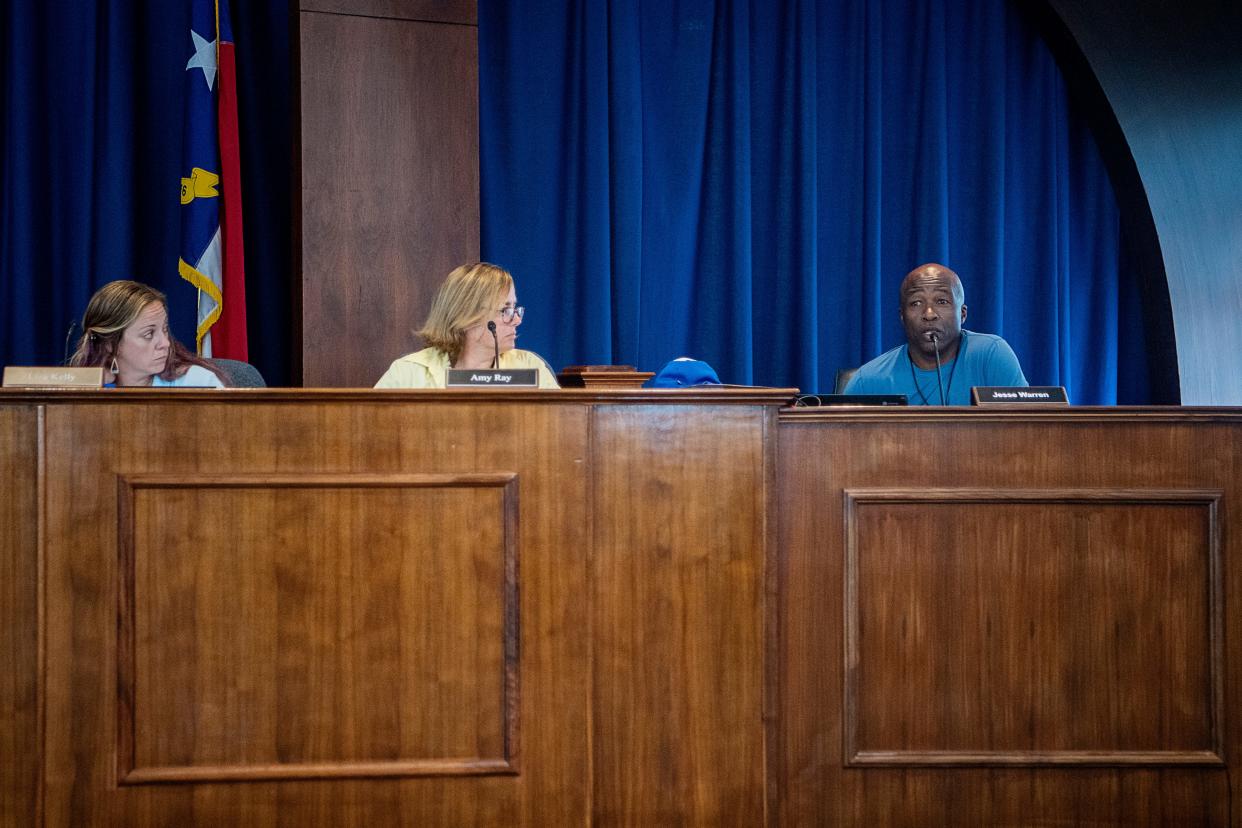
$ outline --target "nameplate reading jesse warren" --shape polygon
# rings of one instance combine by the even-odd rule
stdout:
[[[1022,404],[1069,405],[1064,387],[1056,386],[1033,386],[1029,387],[972,387],[972,401],[974,405]]]

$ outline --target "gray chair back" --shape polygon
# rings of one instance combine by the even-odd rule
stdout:
[[[855,368],[849,368],[837,369],[835,377],[834,393],[838,394],[842,394],[847,384],[858,369],[856,366]]]
[[[227,384],[232,387],[245,388],[260,388],[267,387],[265,380],[257,369],[247,362],[237,360],[218,358],[208,360],[225,378]]]

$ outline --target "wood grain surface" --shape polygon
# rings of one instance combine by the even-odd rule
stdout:
[[[39,503],[41,479],[39,471],[39,412],[35,405],[0,406],[0,825],[34,825],[38,818],[40,782],[40,690],[41,656],[38,618],[40,614]]]
[[[719,390],[696,393],[208,392],[0,393],[0,622],[0,733],[3,824],[33,825],[1213,825],[1242,824],[1229,781],[1242,759],[1242,672],[1234,617],[1242,590],[1238,532],[1242,412],[1217,410],[780,413],[781,394]]]
[[[385,475],[334,474],[289,476],[139,475],[120,480],[119,783],[143,782],[517,773],[518,746],[517,488],[515,475]],[[203,519],[207,515],[231,516],[221,527]]]
[[[592,482],[596,492],[591,574],[591,598],[595,670],[593,690],[594,815],[601,824],[760,825],[764,820],[765,753],[763,664],[766,482],[763,419],[744,409],[600,406],[593,417]]]
[[[1073,824],[1124,825],[1238,824],[1239,812],[1230,814],[1229,772],[1241,760],[1239,727],[1228,713],[1239,704],[1237,645],[1229,637],[1228,599],[1242,584],[1230,563],[1240,552],[1224,523],[1239,508],[1237,426],[1233,414],[1163,412],[1071,411],[1064,416],[1011,412],[783,415],[779,456],[780,542],[778,821],[782,824],[916,825]]]
[[[580,517],[586,494],[587,415],[580,406],[380,404],[73,406],[48,411],[61,449],[49,458],[47,824],[288,824],[355,825],[567,824],[585,821],[589,676],[586,641],[568,631],[586,629],[586,529]],[[132,778],[118,778],[126,707],[126,675],[134,689]],[[506,658],[520,658],[520,692],[507,678]],[[117,652],[127,626],[132,623],[133,651]],[[520,699],[518,735],[505,699]],[[521,619],[507,616],[511,579]],[[505,642],[508,629],[521,630],[516,649]]]
[[[452,267],[479,258],[477,25],[457,23],[472,17],[475,3],[351,2],[305,4],[299,18],[301,181],[295,209],[299,211],[301,277],[300,282],[302,384],[313,387],[372,387],[393,360],[418,348],[413,332],[423,323],[433,294]],[[329,5],[333,14],[315,11]]]
[[[477,25],[477,0],[301,0],[298,4],[302,12],[309,11],[345,15],[387,18],[402,20]]]
[[[1216,511],[1219,493],[1094,490],[850,490],[846,495],[845,757],[848,764],[1221,764],[1219,690],[1220,593]]]

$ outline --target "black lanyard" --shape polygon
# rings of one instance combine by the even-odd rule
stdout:
[[[959,340],[959,348],[953,364],[948,382],[945,389],[944,396],[946,406],[950,398],[951,389],[957,366],[961,362],[966,346],[966,332],[962,330]],[[924,405],[932,405],[920,385],[917,376],[914,364],[907,345],[907,356],[913,384]]]

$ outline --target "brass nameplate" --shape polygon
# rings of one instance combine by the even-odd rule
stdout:
[[[3,380],[3,387],[52,389],[69,388],[99,388],[103,386],[104,370],[102,366],[86,367],[33,367],[9,366],[4,369]]]

